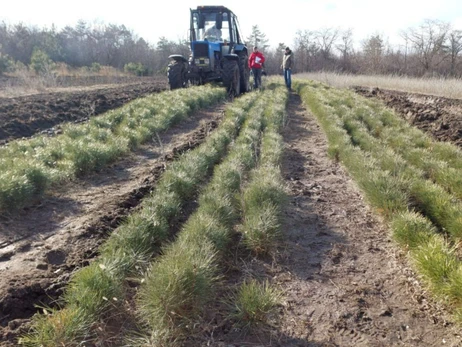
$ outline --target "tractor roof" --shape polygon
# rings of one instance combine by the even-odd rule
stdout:
[[[216,11],[227,12],[233,12],[226,7],[224,6],[199,6],[198,5],[197,10],[203,11],[218,12]]]

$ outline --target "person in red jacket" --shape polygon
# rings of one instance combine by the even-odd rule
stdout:
[[[264,55],[259,51],[257,46],[255,46],[254,45],[252,54],[249,56],[248,63],[249,67],[252,71],[254,80],[254,88],[261,88],[261,82],[262,70],[265,59]]]

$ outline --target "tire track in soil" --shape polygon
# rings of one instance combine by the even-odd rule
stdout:
[[[292,93],[288,110],[289,122],[284,131],[286,146],[283,173],[290,189],[290,202],[287,207],[287,217],[282,229],[286,231],[286,246],[276,270],[271,274],[282,287],[286,297],[280,334],[298,341],[292,345],[320,346],[462,346],[461,339],[456,328],[447,322],[445,312],[429,299],[418,283],[404,256],[391,241],[387,230],[376,214],[368,208],[358,188],[340,164],[331,160],[327,155],[327,140],[314,117],[304,109],[300,97]]]
[[[96,256],[98,247],[129,213],[133,212],[145,196],[151,192],[165,169],[166,165],[179,155],[200,145],[217,126],[222,117],[224,105],[215,108],[201,111],[159,136],[160,143],[152,143],[145,146],[134,154],[93,175],[73,184],[69,192],[69,185],[39,205],[25,210],[18,215],[0,219],[0,241],[7,246],[0,250],[0,346],[13,346],[12,341],[29,327],[30,318],[37,310],[34,305],[52,305],[61,294],[72,273],[78,269],[87,265],[92,258]],[[171,226],[174,231],[194,206],[185,206],[184,213],[175,224]],[[18,243],[10,239],[16,234],[20,235]]]

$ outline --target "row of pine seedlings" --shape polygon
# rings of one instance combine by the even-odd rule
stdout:
[[[242,231],[245,242],[256,254],[269,251],[276,243],[279,231],[280,210],[284,195],[279,163],[282,152],[282,141],[277,132],[282,122],[286,101],[287,93],[284,89],[273,86],[262,94],[249,111],[241,133],[233,145],[228,156],[215,168],[213,177],[198,198],[198,208],[186,222],[175,241],[164,248],[161,256],[156,258],[145,275],[137,299],[137,309],[144,328],[143,338],[132,338],[130,345],[180,345],[203,325],[202,319],[205,307],[218,299],[216,293],[223,275],[223,260],[231,256],[232,241],[236,228]],[[277,306],[279,297],[278,291],[267,284],[253,280],[244,283],[236,293],[230,294],[231,305],[228,316],[235,319],[237,324],[249,324],[256,320],[261,321]],[[268,212],[273,214],[270,219],[266,220]],[[238,228],[239,220],[243,220],[242,227]],[[251,180],[246,186],[246,178]]]
[[[31,332],[21,339],[21,343],[28,346],[72,346],[93,338],[95,334],[94,328],[97,322],[121,306],[127,289],[126,279],[130,277],[138,277],[147,267],[154,255],[158,254],[162,246],[170,237],[170,227],[181,214],[182,208],[197,195],[198,191],[212,172],[213,168],[227,152],[230,144],[238,134],[247,112],[254,102],[250,95],[239,99],[226,109],[224,118],[217,129],[206,138],[205,142],[193,150],[185,153],[177,160],[168,166],[153,192],[143,200],[139,209],[131,215],[115,230],[101,247],[99,257],[88,266],[81,269],[74,274],[66,288],[59,310],[44,308],[44,313],[34,316]]]
[[[62,127],[62,134],[54,137],[43,135],[29,139],[13,141],[0,149],[0,210],[13,210],[26,206],[43,195],[50,186],[55,186],[62,182],[101,168],[149,140],[155,138],[158,133],[183,120],[195,110],[215,104],[225,99],[226,95],[222,88],[207,86],[186,90],[182,89],[155,94],[135,100],[120,108],[92,118],[84,124],[69,124]]]
[[[241,180],[256,163],[261,131],[265,114],[269,114],[272,107],[277,108],[273,96],[263,93],[252,93],[237,99],[227,107],[224,119],[218,128],[197,148],[184,154],[167,168],[152,194],[142,202],[141,207],[114,231],[100,249],[100,256],[88,266],[81,269],[74,274],[64,293],[59,309],[43,308],[43,314],[34,315],[31,332],[21,338],[21,344],[31,346],[78,345],[97,338],[102,321],[120,312],[131,294],[127,281],[138,278],[141,285],[137,299],[137,309],[142,327],[149,332],[146,338],[132,340],[130,344],[142,344],[146,341],[171,341],[176,332],[187,330],[202,301],[208,299],[212,285],[219,277],[217,259],[229,245],[230,234],[239,215]],[[180,215],[185,204],[196,197],[203,188],[199,198],[199,207],[184,226],[173,243],[167,245],[167,241],[172,239],[171,226]],[[265,140],[269,151],[275,151],[275,133],[272,139]],[[205,182],[213,172],[212,181],[203,189]],[[276,132],[277,126],[268,124],[266,128]],[[276,116],[268,117],[268,122],[273,122]],[[243,126],[237,141],[233,141]],[[231,153],[225,156],[231,145]]]
[[[406,249],[419,275],[436,298],[447,304],[456,321],[462,320],[462,263],[460,258],[462,233],[462,151],[453,144],[433,140],[427,135],[413,126],[377,101],[366,99],[346,90],[337,90],[318,83],[299,82],[297,86],[302,98],[319,120],[329,139],[329,153],[343,163],[362,189],[370,203],[382,214],[391,227],[394,239]]]

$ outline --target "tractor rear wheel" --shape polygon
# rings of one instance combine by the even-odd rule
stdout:
[[[250,89],[250,81],[249,83],[250,76],[250,69],[248,65],[248,57],[247,53],[243,52],[239,52],[241,53],[238,53],[239,58],[239,62],[240,84],[240,91],[241,93],[245,93],[249,91]]]
[[[240,76],[238,62],[235,60],[226,59],[223,63],[222,77],[224,86],[225,86],[230,96],[238,96],[240,93]]]
[[[171,91],[172,90],[180,88],[184,88],[186,85],[186,70],[185,63],[183,62],[178,61],[174,60],[174,61],[170,62],[168,66],[167,72],[168,80],[170,87]]]

